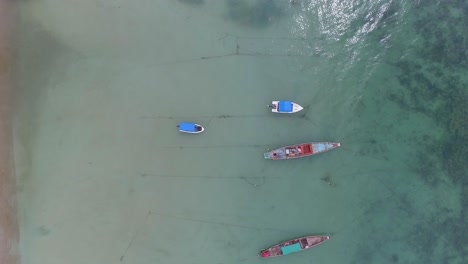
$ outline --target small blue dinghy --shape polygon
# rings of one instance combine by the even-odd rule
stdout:
[[[194,133],[194,134],[203,132],[204,131],[204,127],[200,125],[193,123],[184,122],[180,122],[178,126],[180,132],[189,133]]]

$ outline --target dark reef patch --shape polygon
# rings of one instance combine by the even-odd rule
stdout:
[[[279,19],[284,16],[284,12],[278,5],[276,1],[270,0],[257,0],[253,1],[237,0],[226,0],[228,10],[227,14],[229,19],[241,25],[250,27],[259,28],[264,28],[270,25],[275,21]]]
[[[421,166],[428,165],[429,169],[421,169],[420,175],[426,180],[434,160],[442,160],[444,168],[449,172],[451,182],[465,184],[468,168],[468,147],[468,82],[466,76],[467,64],[468,40],[466,11],[467,7],[466,1],[445,1],[438,3],[430,1],[425,1],[414,7],[418,10],[415,25],[416,33],[420,37],[413,56],[407,56],[393,64],[399,69],[398,81],[404,89],[390,92],[388,98],[399,105],[404,110],[420,112],[432,118],[440,125],[446,128],[447,133],[441,141],[435,144],[442,147],[442,151],[432,152],[436,159],[423,156],[428,152],[425,146],[421,151]],[[436,180],[425,181],[432,185]]]
[[[459,214],[444,214],[445,208],[439,208],[441,213],[430,217],[421,216],[424,221],[421,225],[414,226],[409,242],[415,249],[419,256],[423,256],[428,263],[434,261],[435,253],[435,246],[440,243],[444,253],[443,261],[450,263],[467,263],[462,261],[468,260],[468,240],[466,222],[468,218],[468,199],[466,195],[468,188],[468,82],[467,74],[468,66],[467,60],[468,44],[468,1],[454,1],[420,1],[411,12],[416,16],[415,29],[418,40],[409,55],[391,63],[399,69],[398,79],[402,89],[397,89],[389,92],[388,99],[394,102],[403,110],[421,113],[433,119],[445,132],[441,137],[436,139],[424,136],[417,154],[417,162],[413,167],[424,183],[430,188],[435,188],[442,182],[449,182],[461,188],[460,204],[462,208]],[[437,244],[434,238],[442,238]]]
[[[390,259],[392,263],[398,263],[399,259],[399,256],[396,254],[392,254]]]
[[[201,6],[205,4],[204,0],[178,0],[179,2],[190,5],[195,6]]]
[[[440,188],[453,188],[453,193],[460,193],[457,205],[428,196],[427,208],[421,208],[421,200],[415,199],[419,194],[395,192],[388,202],[396,202],[395,207],[388,211],[388,205],[377,212],[369,212],[365,219],[385,214],[389,220],[396,215],[405,216],[397,222],[408,231],[402,239],[398,233],[387,230],[373,230],[368,233],[376,232],[381,239],[387,241],[377,250],[373,247],[366,246],[358,247],[356,258],[363,263],[377,262],[378,255],[387,263],[416,263],[411,257],[416,257],[418,263],[468,263],[468,194],[468,118],[468,0],[439,1],[429,0],[416,2],[407,12],[406,19],[411,19],[415,26],[402,34],[413,37],[413,42],[392,43],[388,56],[394,59],[387,63],[395,67],[398,73],[395,77],[400,85],[393,86],[386,91],[387,99],[397,105],[403,113],[421,114],[431,119],[440,133],[429,131],[420,135],[413,135],[410,142],[417,148],[415,157],[408,166],[418,175],[423,185],[420,189],[430,193],[433,189],[435,196]],[[389,35],[393,32],[390,23],[399,11],[399,5],[394,0],[388,10],[388,17],[381,27],[371,33],[380,38]],[[394,242],[402,244],[412,254],[406,254],[393,251],[386,251]],[[367,146],[371,148],[378,143],[370,139]],[[367,228],[369,222],[362,222],[363,229]],[[359,154],[376,154],[368,150]],[[388,228],[400,228],[395,225]]]

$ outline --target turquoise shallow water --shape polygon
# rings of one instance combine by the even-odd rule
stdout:
[[[444,3],[397,1],[278,1],[190,0],[168,1],[81,1],[74,3],[50,0],[18,1],[17,54],[14,128],[16,169],[19,181],[22,262],[31,263],[291,263],[467,263],[466,210],[467,107],[466,50],[467,6],[463,1]],[[343,147],[313,157],[287,161],[269,161],[262,159],[265,149],[309,141],[334,141],[343,143]],[[266,261],[256,256],[261,249],[292,238],[316,234],[330,234],[332,239],[312,250]],[[289,99],[307,107],[302,113],[292,116],[272,115],[265,106],[273,99]],[[198,136],[179,134],[175,127],[179,121],[193,121],[205,126],[206,131]]]

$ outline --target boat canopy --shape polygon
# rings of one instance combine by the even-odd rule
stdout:
[[[327,148],[327,144],[325,143],[313,143],[313,151],[316,152],[321,152],[326,150]]]
[[[192,123],[190,123],[180,122],[179,126],[179,130],[181,131],[196,132],[196,124]]]
[[[281,246],[281,250],[283,254],[284,255],[285,255],[296,252],[301,251],[302,249],[300,245],[300,243],[296,243],[285,247]]]
[[[278,109],[279,107],[278,111],[281,112],[292,112],[293,110],[293,103],[290,101],[280,101],[278,104]]]

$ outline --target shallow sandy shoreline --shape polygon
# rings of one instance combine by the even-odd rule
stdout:
[[[11,78],[10,80],[11,67],[12,47],[10,41],[10,33],[12,26],[12,18],[9,4],[7,0],[0,0],[0,213],[0,263],[7,264],[19,263],[18,250],[17,251],[18,239],[18,231],[16,201],[15,189],[16,185],[15,176],[13,167],[12,150],[11,104]]]

